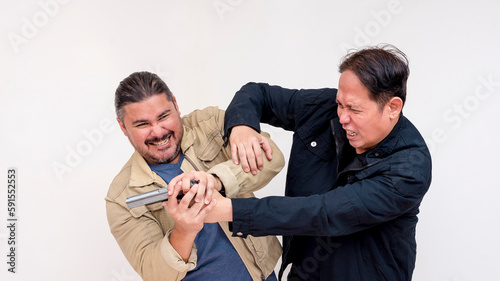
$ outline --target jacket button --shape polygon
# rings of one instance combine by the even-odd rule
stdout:
[[[379,152],[375,152],[374,156],[375,155],[377,157],[381,154]]]
[[[237,236],[243,236],[243,233],[241,232],[236,233]]]
[[[312,141],[310,145],[312,146],[310,147],[316,147],[317,145],[318,144],[314,141]]]

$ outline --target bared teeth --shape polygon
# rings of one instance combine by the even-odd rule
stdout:
[[[168,143],[170,138],[169,137],[164,140],[159,142],[153,143],[152,144],[152,145],[159,146],[163,145],[167,143]]]
[[[353,136],[357,135],[356,134],[356,133],[352,131],[346,130],[347,134]]]

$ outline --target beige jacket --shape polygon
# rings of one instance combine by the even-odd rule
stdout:
[[[145,281],[167,280],[182,280],[188,271],[196,268],[197,258],[196,246],[193,246],[188,262],[184,262],[180,255],[176,252],[169,242],[169,236],[175,224],[167,209],[159,203],[129,209],[125,202],[125,198],[167,186],[163,179],[151,170],[142,156],[136,151],[112,182],[105,200],[108,220],[111,231],[128,261]],[[263,170],[256,175],[243,172],[240,165],[236,165],[232,162],[230,148],[223,145],[223,134],[224,112],[216,107],[209,107],[202,110],[197,110],[182,118],[184,130],[184,134],[181,145],[185,158],[181,165],[182,171],[200,170],[217,175],[224,185],[227,197],[249,197],[254,196],[252,192],[265,186],[284,167],[284,157],[272,140],[273,160],[265,162]],[[275,237],[255,237],[249,236],[245,239],[232,236],[227,223],[219,223],[242,260],[254,280],[265,280],[273,270],[281,254],[281,246]]]

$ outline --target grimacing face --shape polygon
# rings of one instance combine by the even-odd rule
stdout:
[[[183,128],[179,110],[175,99],[170,102],[165,94],[158,94],[140,102],[131,103],[124,106],[123,122],[117,118],[122,131],[128,138],[133,147],[149,162],[154,164],[171,163],[178,163],[181,151],[180,146],[183,134]]]
[[[340,121],[351,146],[355,148],[357,154],[363,153],[373,148],[378,144],[391,132],[398,120],[402,107],[402,100],[397,97],[393,97],[381,108],[375,101],[370,98],[370,92],[362,83],[353,71],[349,70],[345,70],[340,76],[337,97],[338,108],[337,111]]]

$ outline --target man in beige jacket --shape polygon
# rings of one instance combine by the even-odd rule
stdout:
[[[228,197],[251,197],[254,191],[266,185],[284,166],[284,157],[274,143],[270,142],[273,152],[273,160],[264,162],[260,172],[253,174],[244,172],[241,167],[232,163],[230,147],[223,144],[224,111],[214,107],[197,110],[181,118],[177,102],[165,83],[157,75],[147,72],[138,72],[132,74],[121,82],[115,93],[115,104],[118,123],[136,151],[112,182],[105,200],[108,220],[111,231],[128,261],[144,280],[276,280],[273,270],[281,254],[281,247],[276,237],[233,237],[226,223],[204,224],[204,218],[216,203],[211,198],[213,193],[218,192]],[[165,187],[169,184],[189,185],[191,180],[198,181],[180,201],[171,201],[168,208],[160,203],[130,209],[125,202],[128,197]]]

